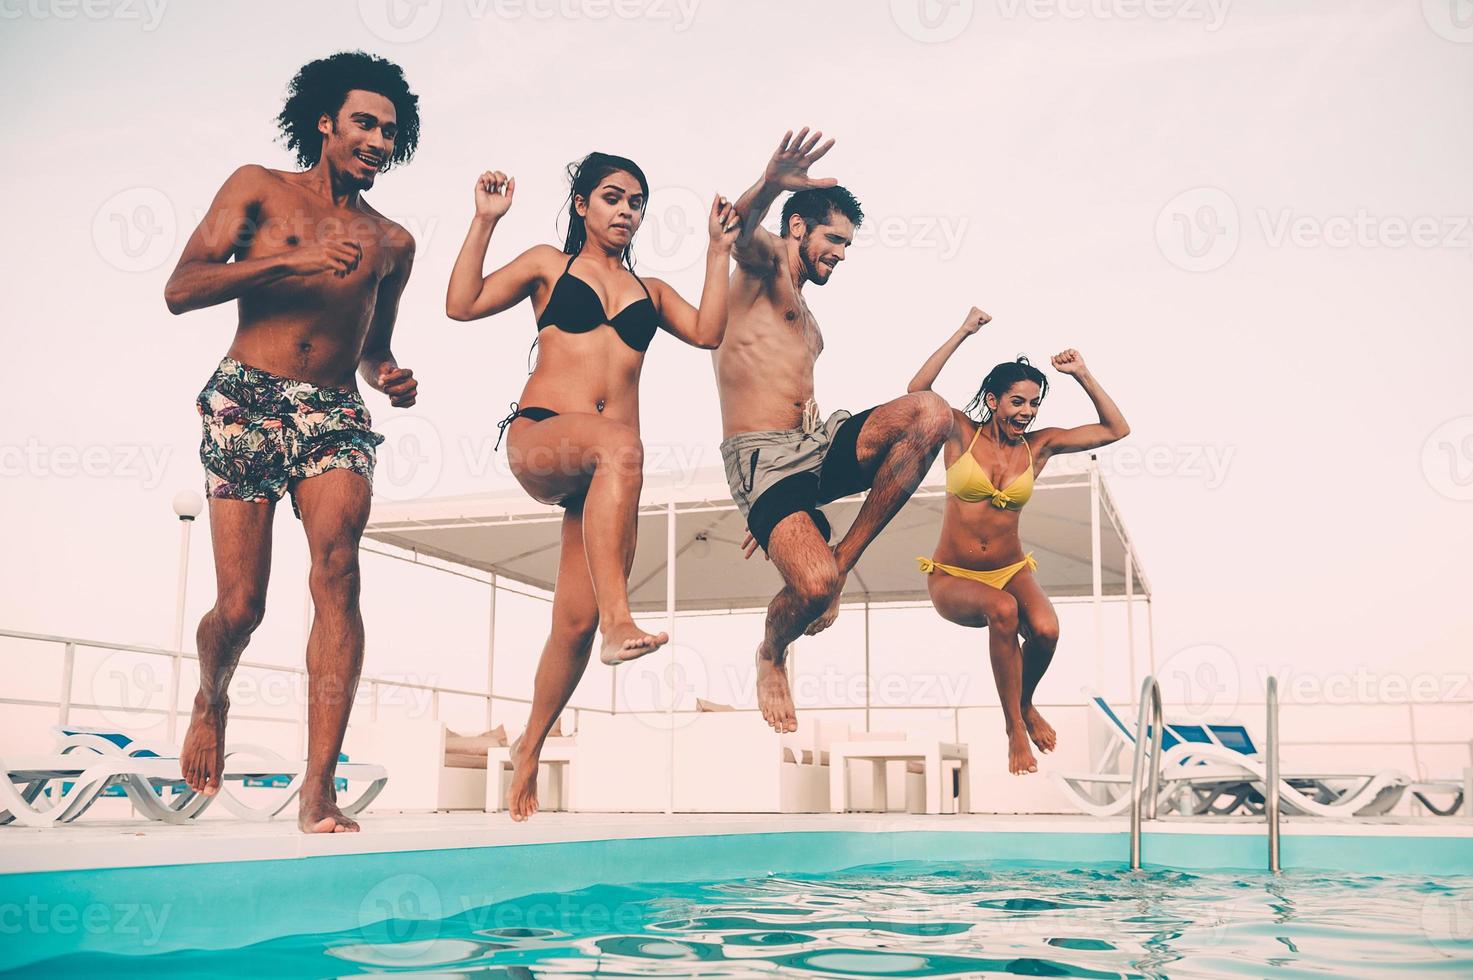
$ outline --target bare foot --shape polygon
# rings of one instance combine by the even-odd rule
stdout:
[[[1022,732],[1016,732],[1009,736],[1009,772],[1016,775],[1038,772],[1035,758],[1032,753],[1026,733]]]
[[[1029,737],[1033,743],[1041,752],[1046,753],[1052,752],[1056,746],[1057,738],[1055,729],[1046,721],[1036,708],[1030,705],[1024,708],[1022,712],[1025,726]]]
[[[603,641],[599,657],[606,665],[614,665],[628,662],[648,654],[668,642],[668,634],[664,632],[653,634],[644,631],[631,621],[626,621],[612,625],[603,632]]]
[[[332,792],[319,796],[315,794],[311,795],[304,792],[299,800],[298,826],[303,833],[334,833],[357,832],[361,829],[358,823],[344,814],[337,806]]]
[[[537,782],[539,763],[538,755],[522,751],[520,738],[513,743],[511,754],[513,769],[507,802],[508,809],[512,819],[517,822],[525,821],[538,811]]]
[[[226,697],[215,703],[207,702],[201,694],[196,693],[191,720],[180,753],[181,774],[190,788],[209,796],[216,795],[220,790],[224,756],[224,736],[229,703]]]
[[[759,653],[757,659],[757,678],[756,685],[758,705],[764,719],[778,734],[797,731],[796,714],[788,682],[785,666],[777,664]]]

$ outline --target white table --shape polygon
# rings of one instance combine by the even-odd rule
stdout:
[[[544,743],[539,762],[539,809],[549,811],[570,809],[572,769],[576,756],[576,747],[574,738],[548,738]],[[498,812],[505,808],[505,794],[502,783],[502,775],[512,770],[511,750],[509,746],[488,748],[485,810],[489,813]]]
[[[908,741],[857,741],[833,743],[829,748],[830,788],[830,807],[832,812],[841,813],[849,809],[848,760],[864,760],[872,763],[873,799],[882,808],[888,798],[887,763],[893,761],[919,761],[924,768],[925,798],[925,813],[941,814],[942,778],[950,769],[943,764],[948,761],[956,762],[959,773],[960,793],[957,810],[970,813],[968,747],[959,743]]]

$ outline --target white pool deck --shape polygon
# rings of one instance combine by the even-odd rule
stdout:
[[[352,854],[373,854],[622,839],[828,832],[888,834],[923,832],[1119,835],[1122,861],[1127,851],[1129,819],[1077,815],[718,814],[541,813],[526,823],[515,823],[505,813],[459,812],[455,813],[369,813],[362,818],[363,831],[355,834],[310,835],[300,833],[291,818],[259,823],[209,818],[190,825],[167,825],[136,820],[91,821],[47,829],[0,826],[0,874],[278,860]],[[1285,817],[1280,826],[1285,837],[1434,838],[1473,846],[1473,822],[1463,818],[1391,817],[1343,820]],[[1168,817],[1145,824],[1146,839],[1159,835],[1221,835],[1264,838],[1267,830],[1262,820]]]

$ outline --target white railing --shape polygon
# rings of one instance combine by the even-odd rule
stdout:
[[[176,718],[181,710],[176,697],[172,703],[160,706],[77,701],[74,689],[76,656],[79,649],[129,653],[166,659],[171,662],[169,690],[177,691],[182,660],[199,660],[195,653],[158,647],[21,631],[0,628],[0,638],[46,643],[53,649],[60,649],[62,657],[60,690],[56,699],[43,699],[0,696],[0,705],[57,708],[57,724],[68,725],[73,710],[116,711],[133,715],[158,714],[170,719]],[[491,723],[494,702],[530,705],[530,699],[385,677],[364,676],[360,681],[359,692],[367,691],[365,706],[369,708],[369,720],[376,720],[383,693],[388,690],[422,692],[430,696],[431,712],[437,720],[440,715],[440,697],[445,696],[467,697],[484,701],[488,728]],[[295,717],[232,712],[232,720],[293,724],[304,728],[306,721],[306,702],[302,699]],[[239,667],[297,677],[307,677],[306,669],[300,666],[266,663],[241,659]],[[608,713],[606,709],[571,707],[576,727],[577,711]]]

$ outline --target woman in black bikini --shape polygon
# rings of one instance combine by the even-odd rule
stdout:
[[[481,276],[494,227],[512,204],[516,182],[498,170],[481,174],[475,185],[476,214],[451,275],[446,300],[447,315],[461,321],[497,314],[530,298],[537,315],[539,357],[517,408],[501,423],[513,474],[532,498],[564,507],[561,557],[553,602],[552,627],[539,664],[528,728],[513,753],[514,772],[508,805],[513,819],[524,820],[537,810],[535,777],[542,743],[586,669],[596,631],[602,632],[601,661],[615,665],[646,655],[668,641],[667,633],[649,634],[634,623],[628,606],[627,579],[633,561],[643,458],[639,429],[638,384],[646,350],[660,327],[692,346],[715,350],[724,336],[730,249],[739,230],[739,217],[724,197],[715,196],[707,223],[710,237],[700,309],[692,306],[660,279],[641,280],[633,271],[632,241],[645,212],[649,186],[639,166],[624,158],[595,152],[569,168],[568,231],[563,249],[538,244],[489,275]]]

